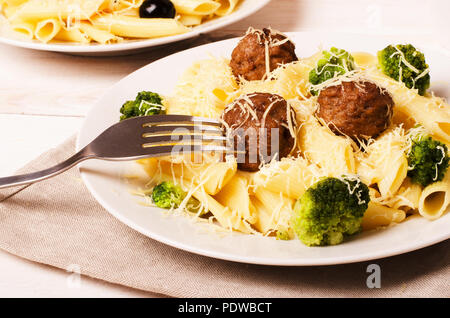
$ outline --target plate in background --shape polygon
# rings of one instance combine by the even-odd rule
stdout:
[[[125,40],[124,42],[112,44],[83,44],[60,42],[43,43],[36,40],[26,40],[15,37],[8,29],[6,18],[1,17],[0,22],[0,43],[24,48],[47,51],[68,53],[77,55],[100,56],[128,54],[150,48],[195,37],[203,33],[210,32],[241,20],[256,12],[269,3],[271,0],[244,0],[237,8],[234,12],[227,16],[219,17],[195,27],[189,32],[182,34],[171,36],[152,39],[147,39]]]

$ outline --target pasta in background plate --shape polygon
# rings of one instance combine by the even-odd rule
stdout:
[[[9,23],[10,29],[20,36],[28,40],[35,39],[44,43],[55,41],[75,42],[85,44],[93,42],[103,44],[117,43],[126,39],[140,39],[170,36],[189,32],[194,27],[206,21],[232,13],[241,0],[173,0],[157,1],[157,3],[165,3],[173,8],[173,17],[170,10],[164,10],[150,6],[152,17],[141,17],[140,8],[153,0],[0,0],[1,11]]]

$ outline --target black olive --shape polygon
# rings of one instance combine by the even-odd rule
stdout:
[[[146,0],[140,5],[139,12],[140,18],[174,18],[176,14],[175,8],[173,4],[170,0]]]

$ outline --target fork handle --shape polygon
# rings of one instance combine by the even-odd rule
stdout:
[[[31,173],[5,177],[0,178],[0,189],[5,188],[29,184],[44,180],[57,175],[69,169],[74,166],[78,163],[87,159],[94,158],[86,152],[86,147],[80,151],[71,157],[64,161],[50,168],[35,172]]]

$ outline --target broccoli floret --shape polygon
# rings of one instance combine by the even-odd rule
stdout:
[[[183,200],[186,198],[187,193],[178,185],[176,185],[172,182],[164,181],[154,187],[151,194],[152,200],[158,207],[167,209],[174,208],[178,208]],[[198,200],[191,196],[186,203],[186,209],[190,212],[195,213],[201,216],[208,212]]]
[[[123,105],[120,110],[121,115],[120,120],[122,120],[138,116],[143,116],[154,115],[165,114],[165,109],[162,103],[162,99],[159,94],[147,91],[142,91],[137,94],[135,100],[131,101],[126,101]]]
[[[423,136],[412,141],[411,149],[407,155],[409,168],[408,175],[414,183],[417,183],[425,187],[430,184],[442,180],[449,165],[449,158],[447,146],[443,143],[433,139],[429,136]]]
[[[290,240],[295,237],[294,236],[293,230],[290,228],[286,230],[277,230],[276,234],[276,238],[279,240]]]
[[[305,244],[309,246],[314,246],[333,245],[341,243],[344,239],[344,235],[351,235],[360,231],[362,219],[370,200],[368,187],[359,180],[352,178],[345,178],[341,179],[329,177],[319,181],[310,187],[295,204],[292,220],[292,226],[299,239]]]
[[[400,82],[403,82],[409,89],[417,89],[420,95],[424,95],[430,84],[429,68],[425,61],[424,54],[416,49],[413,45],[409,44],[404,45],[390,45],[378,52],[378,59],[382,72],[388,76]]]
[[[171,182],[164,181],[154,187],[151,195],[152,199],[156,206],[167,209],[172,208],[178,208],[186,196],[186,192],[182,190],[180,186],[175,184]]]
[[[333,47],[328,51],[322,51],[322,58],[317,61],[316,67],[311,70],[309,74],[309,82],[314,85],[319,84],[339,75],[342,75],[346,73],[355,69],[354,59],[351,54],[344,50]],[[317,95],[317,90],[311,90],[311,94]]]

